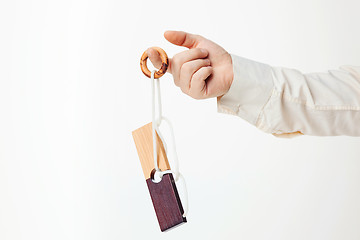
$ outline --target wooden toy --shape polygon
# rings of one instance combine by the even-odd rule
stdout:
[[[132,133],[142,168],[153,204],[160,227],[161,231],[165,231],[173,227],[186,222],[186,218],[184,215],[184,210],[178,193],[173,174],[170,167],[164,145],[158,133],[157,125],[153,124],[157,122],[154,116],[154,95],[153,98],[153,122],[147,124],[133,131]],[[162,65],[159,71],[151,73],[147,67],[146,61],[148,57],[146,51],[144,53],[141,58],[140,65],[143,72],[147,77],[152,78],[152,81],[161,77],[166,71],[169,63],[168,57],[163,49],[156,47],[152,47],[158,51],[162,60]],[[161,173],[161,180],[158,182],[155,181],[155,174],[157,170]],[[155,145],[156,151],[153,150]],[[154,138],[156,143],[154,145]]]

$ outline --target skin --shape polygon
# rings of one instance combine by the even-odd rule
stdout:
[[[233,80],[233,69],[231,56],[225,49],[213,42],[201,36],[180,31],[165,31],[164,36],[170,43],[188,48],[189,49],[175,55],[169,59],[169,66],[167,71],[173,75],[174,83],[186,94],[195,99],[203,99],[215,97],[221,98],[229,89]],[[150,47],[147,51],[149,59],[156,68],[160,68],[161,64],[161,60],[157,51],[151,48]]]

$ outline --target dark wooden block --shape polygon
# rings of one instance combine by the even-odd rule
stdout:
[[[177,190],[172,174],[164,174],[162,180],[158,183],[154,183],[151,178],[146,180],[151,197],[157,217],[160,227],[161,231],[165,231],[179,224],[187,222],[186,218],[182,216],[184,212]]]

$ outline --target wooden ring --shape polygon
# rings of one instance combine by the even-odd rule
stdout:
[[[159,70],[155,72],[154,77],[155,79],[159,78],[164,75],[167,70],[169,64],[169,60],[165,51],[162,49],[158,47],[151,47],[154,49],[160,54],[160,59],[161,57],[162,63],[161,67]],[[140,66],[142,71],[147,77],[151,78],[151,73],[147,66],[147,57],[148,59],[147,51],[146,51],[141,55]]]

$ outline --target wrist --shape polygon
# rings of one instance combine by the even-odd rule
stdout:
[[[223,78],[224,84],[224,88],[221,94],[217,98],[217,100],[220,100],[222,96],[224,96],[229,90],[233,82],[234,76],[233,64],[232,59],[230,54],[228,54],[228,60],[226,64],[225,63],[224,72],[224,80]]]
[[[269,101],[274,85],[273,83],[272,70],[271,66],[248,59],[231,54],[233,66],[233,79],[230,88],[218,102],[218,106],[219,112],[225,112],[237,115],[254,125],[256,124],[258,117],[265,104]]]
[[[224,93],[228,92],[232,84],[234,78],[234,74],[232,58],[231,58],[230,54],[228,54],[229,58],[229,65],[228,63],[226,69],[225,73],[226,79],[225,77],[226,87],[226,92]]]

